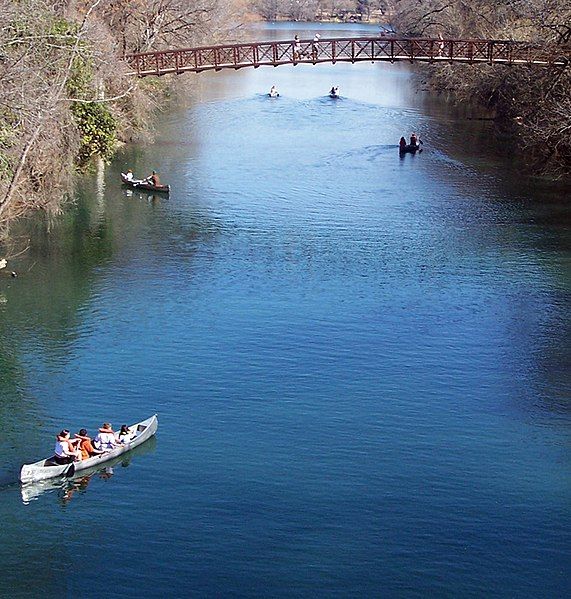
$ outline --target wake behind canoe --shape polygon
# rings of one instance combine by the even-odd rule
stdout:
[[[156,414],[151,417],[143,421],[133,424],[129,428],[135,435],[129,442],[104,453],[93,456],[83,460],[61,465],[56,463],[52,457],[30,464],[23,465],[20,472],[20,480],[22,484],[34,482],[62,476],[71,476],[76,473],[109,461],[120,455],[128,452],[143,443],[155,434],[158,427],[158,419]]]

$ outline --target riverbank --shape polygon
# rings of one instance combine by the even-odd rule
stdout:
[[[446,64],[426,69],[427,80],[433,90],[451,94],[457,103],[476,103],[494,114],[496,122],[503,135],[509,134],[510,143],[506,145],[506,152],[518,154],[530,173],[568,182],[571,181],[571,137],[567,134],[571,127],[571,68],[569,62],[568,33],[569,5],[562,0],[555,0],[547,6],[533,1],[523,4],[509,5],[499,12],[494,0],[479,0],[473,9],[462,2],[454,0],[438,7],[438,22],[435,22],[430,8],[413,0],[404,0],[396,6],[393,22],[400,33],[414,37],[428,36],[461,39],[479,38],[496,39],[515,39],[541,46],[548,44],[561,48],[562,56],[567,57],[567,63],[563,67],[523,65],[513,68],[500,65],[470,65],[470,76],[466,76],[466,65]]]
[[[120,596],[376,597],[381,592],[389,597],[558,597],[565,594],[571,520],[568,458],[569,416],[569,207],[564,195],[529,182],[506,156],[495,154],[490,123],[462,120],[442,97],[414,92],[418,70],[405,63],[339,63],[201,73],[187,107],[175,103],[158,115],[155,141],[125,145],[105,169],[80,179],[74,204],[48,225],[42,213],[19,224],[33,245],[14,265],[21,277],[0,279],[0,499],[0,597],[28,597],[35,588],[48,597],[80,596],[104,583]],[[24,505],[16,467],[49,453],[57,430],[133,422],[158,411],[162,427],[149,451],[92,478],[70,497],[63,489],[52,489]],[[169,200],[122,188],[119,174],[127,166],[142,174],[155,168],[172,187]],[[257,29],[255,39],[311,39],[314,25],[288,24]],[[426,150],[400,160],[395,143],[413,128],[423,134]],[[318,26],[329,35],[366,35],[366,26]],[[342,89],[339,101],[326,96],[333,82]],[[280,99],[265,96],[271,85],[279,87]]]
[[[84,171],[94,159],[109,160],[121,144],[142,137],[150,130],[154,112],[164,101],[169,85],[165,80],[151,81],[138,80],[125,74],[130,70],[121,57],[130,52],[151,50],[162,45],[167,47],[225,39],[229,28],[240,22],[239,0],[222,1],[210,0],[207,7],[203,2],[190,5],[184,0],[159,3],[144,0],[134,5],[127,3],[104,3],[79,0],[47,4],[41,0],[29,0],[26,11],[10,0],[0,0],[0,9],[4,25],[0,33],[1,72],[3,84],[0,92],[0,240],[7,237],[11,222],[36,210],[58,214],[73,188],[76,173]]]

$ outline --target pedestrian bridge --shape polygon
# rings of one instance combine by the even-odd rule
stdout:
[[[346,62],[375,61],[400,61],[436,63],[441,62],[481,63],[515,65],[565,66],[571,57],[571,50],[551,45],[542,45],[506,40],[423,38],[379,37],[323,38],[316,42],[310,40],[257,42],[167,50],[126,55],[126,60],[131,69],[128,74],[141,77],[251,67]]]

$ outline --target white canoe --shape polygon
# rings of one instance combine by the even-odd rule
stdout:
[[[59,465],[53,461],[53,457],[41,460],[35,463],[23,465],[20,472],[20,482],[24,484],[48,479],[61,476],[71,476],[76,472],[88,469],[113,459],[122,454],[127,452],[143,443],[155,434],[158,427],[158,419],[156,414],[148,419],[132,425],[129,428],[131,434],[135,434],[131,441],[114,449],[78,462],[74,462],[70,464]]]

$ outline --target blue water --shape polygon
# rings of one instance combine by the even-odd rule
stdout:
[[[105,171],[81,181],[74,206],[53,222],[24,222],[16,246],[32,236],[31,248],[11,265],[21,276],[0,279],[0,560],[1,596],[85,596],[110,591],[127,597],[214,596],[560,597],[569,593],[570,536],[569,383],[570,212],[563,188],[522,178],[517,166],[495,150],[490,124],[471,121],[443,101],[417,91],[417,73],[406,65],[336,64],[196,75],[187,97],[161,114],[155,143],[129,145]],[[49,454],[56,430],[133,422],[159,412],[158,438],[128,459],[86,479],[23,492],[16,482],[18,466]],[[169,198],[122,190],[117,173],[130,167],[139,175],[156,168],[173,189]],[[399,160],[397,140],[414,129],[425,139],[425,152]],[[262,37],[291,35],[293,25],[279,25]],[[325,93],[338,84],[343,97],[334,102]],[[264,95],[274,83],[282,95],[273,101]]]

